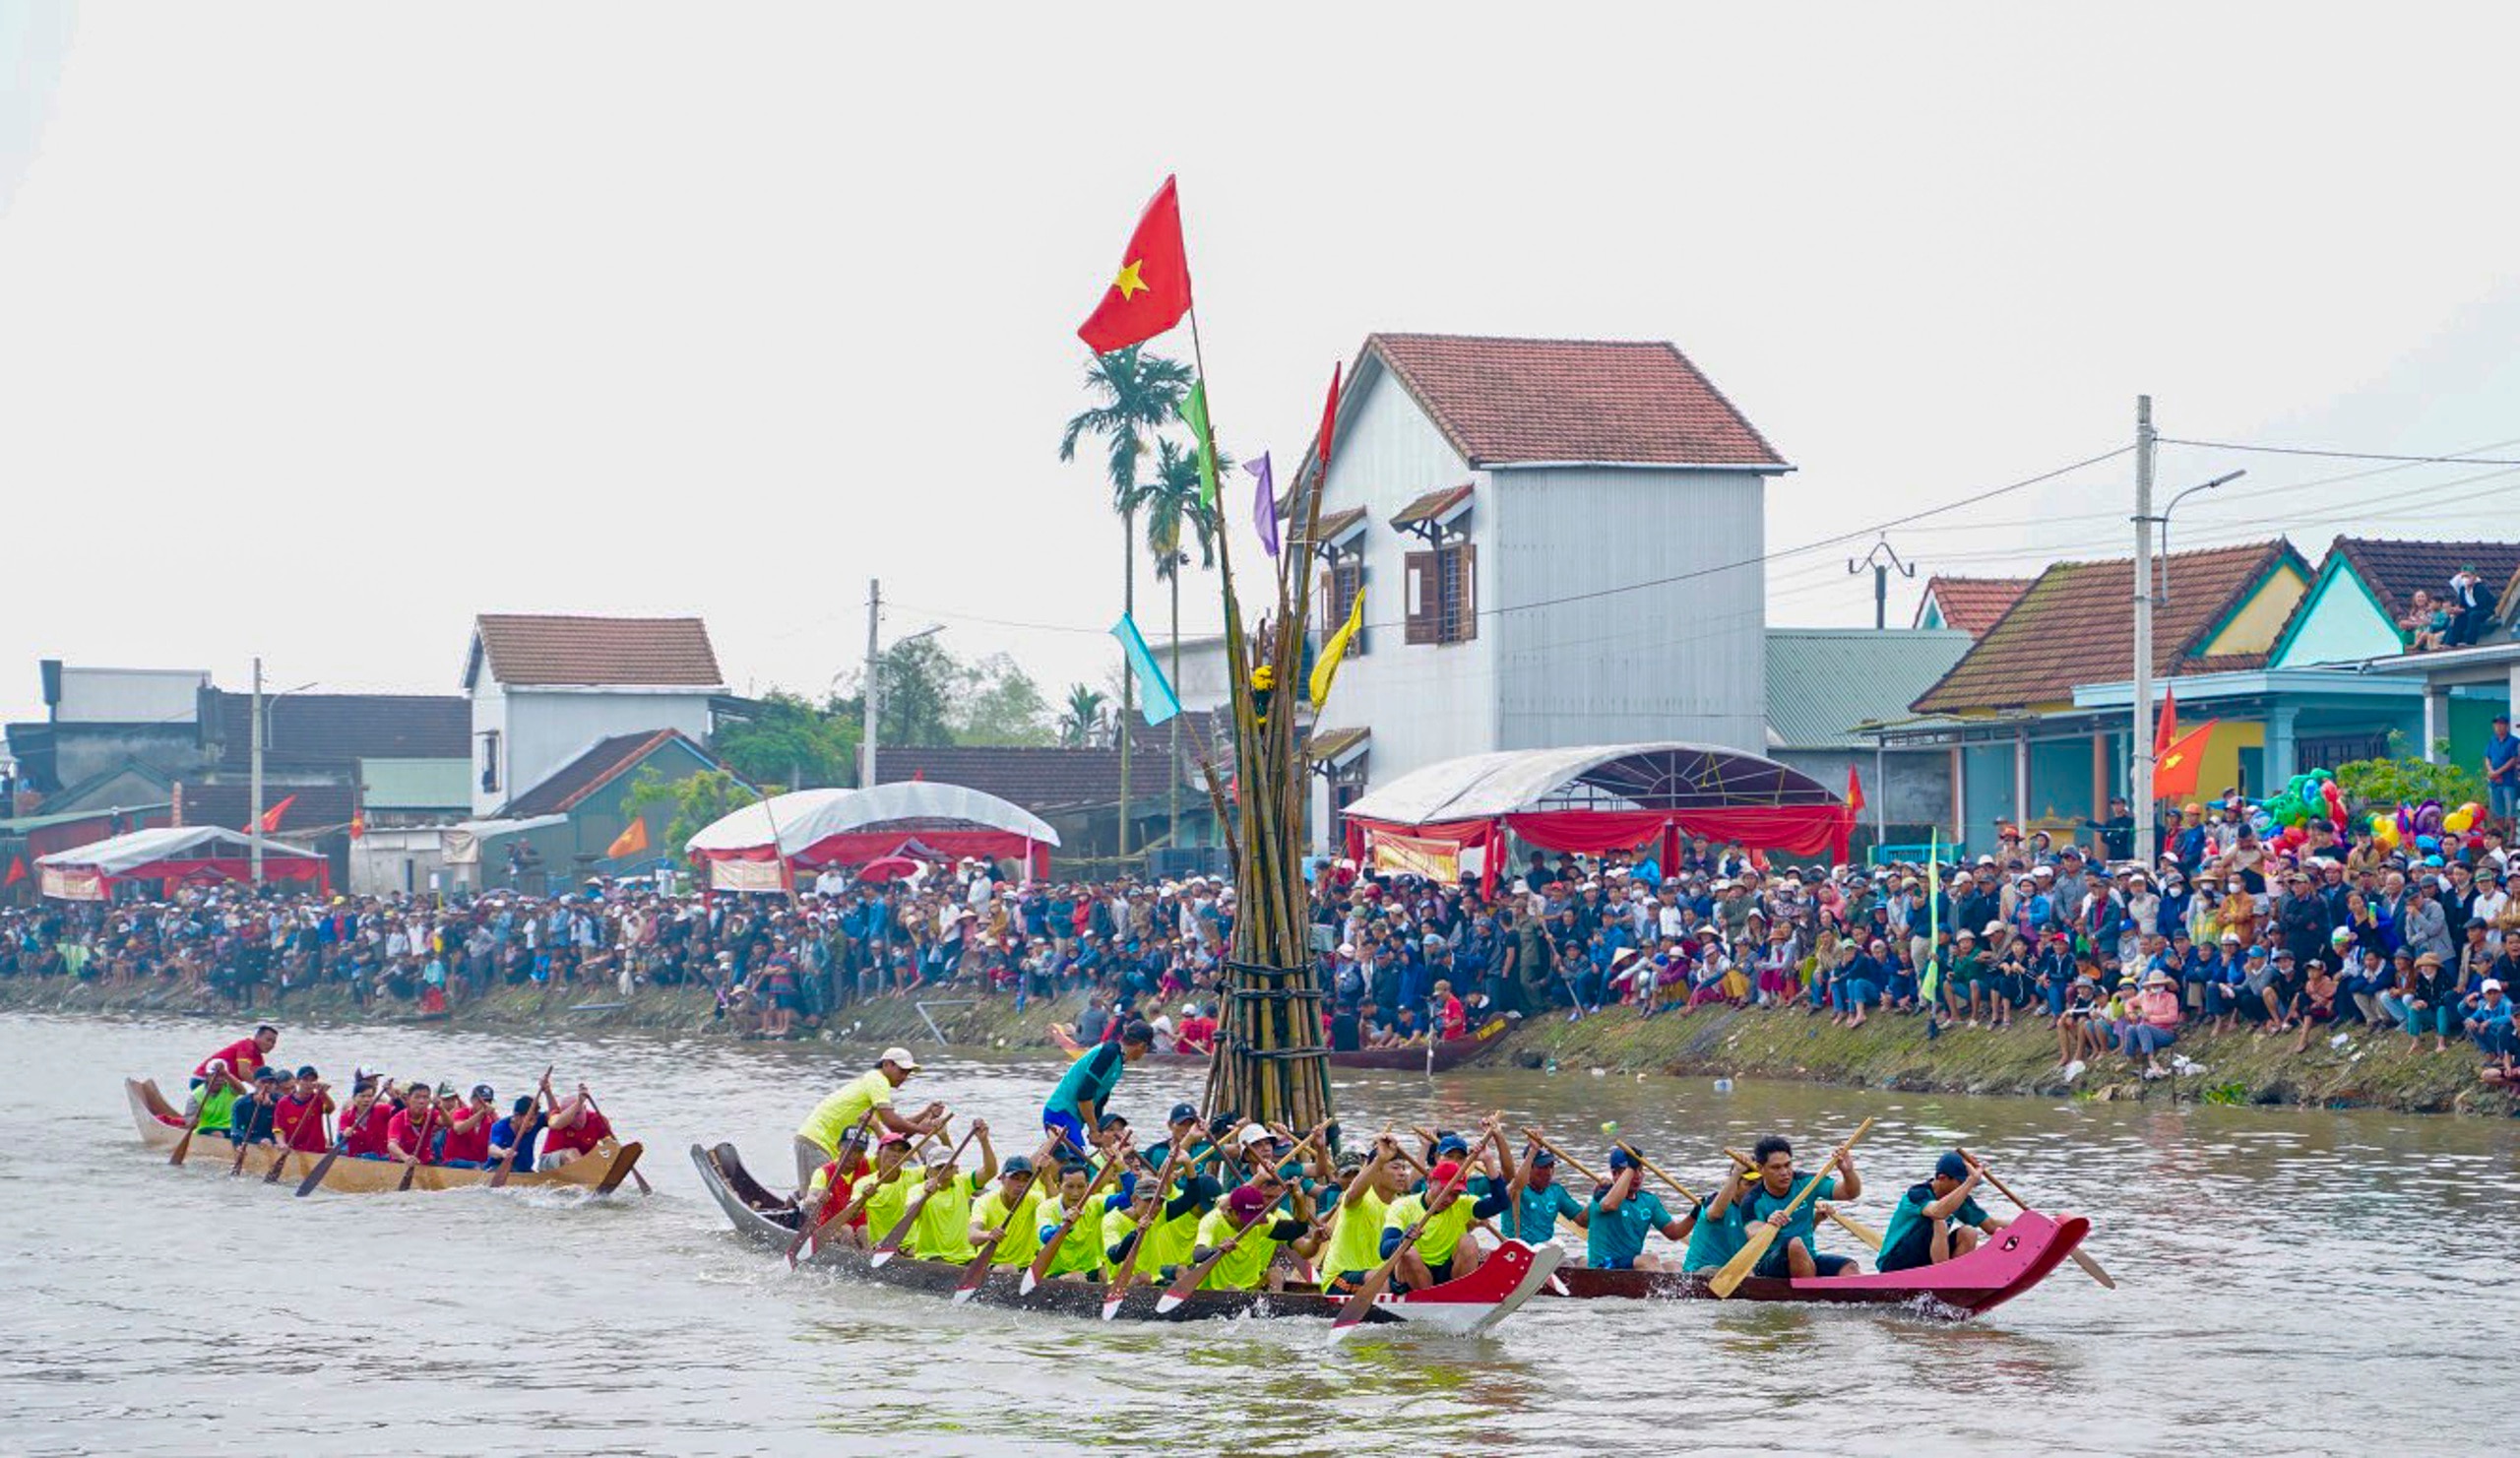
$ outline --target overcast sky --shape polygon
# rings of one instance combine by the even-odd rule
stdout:
[[[39,714],[35,662],[205,667],[235,687],[259,651],[278,685],[454,692],[471,614],[486,609],[705,613],[734,686],[819,689],[862,654],[866,578],[884,577],[893,634],[943,621],[958,653],[1016,652],[1047,692],[1107,673],[1120,539],[1097,468],[1053,456],[1085,363],[1074,330],[1109,279],[1131,222],[1166,171],[1179,173],[1222,441],[1236,454],[1301,449],[1330,368],[1374,329],[1661,339],[1677,342],[1800,469],[1770,488],[1769,546],[1779,550],[1968,495],[2123,443],[2137,392],[2153,392],[2166,434],[2229,441],[2520,456],[2520,207],[2508,171],[2513,11],[2394,7],[1641,7],[1631,13],[1288,5],[1227,21],[1191,8],[734,6],[0,6],[0,481],[10,504],[0,714]],[[2520,475],[2427,466],[2337,482],[2355,464],[2165,448],[2166,487],[2246,465],[2249,478],[2181,512],[2179,545],[2288,531],[2313,558],[2333,534],[2520,537]],[[1923,572],[1986,573],[2124,550],[2130,469],[2126,461],[1892,534]],[[1772,623],[1865,623],[1871,597],[1835,545],[1772,565]],[[1199,582],[1191,621],[1215,624],[1213,587]]]

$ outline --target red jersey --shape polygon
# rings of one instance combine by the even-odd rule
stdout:
[[[387,1131],[400,1114],[391,1106],[380,1101],[369,1106],[362,1118],[354,1109],[345,1109],[341,1118],[345,1152],[355,1157],[384,1157],[387,1153]]]
[[[434,1136],[447,1128],[447,1120],[443,1111],[433,1108],[414,1119],[408,1109],[396,1111],[388,1127],[388,1145],[384,1152],[391,1159],[398,1148],[406,1158],[416,1152],[421,1164],[435,1164],[436,1156],[427,1145],[434,1142]]]
[[[1218,1026],[1215,1020],[1202,1016],[1185,1018],[1178,1027],[1174,1051],[1181,1053],[1203,1054],[1212,1048],[1217,1035]]]
[[[329,1147],[322,1114],[324,1095],[311,1100],[301,1100],[293,1096],[282,1098],[276,1112],[277,1128],[288,1148],[304,1152],[322,1152]],[[315,1116],[307,1116],[311,1109]]]
[[[486,1162],[489,1143],[489,1133],[493,1118],[485,1112],[478,1115],[470,1130],[459,1128],[460,1120],[440,1119],[446,1135],[439,1151],[439,1158],[446,1161],[464,1160],[477,1164]]]
[[[825,1163],[817,1176],[830,1187],[829,1201],[823,1209],[822,1220],[827,1223],[849,1205],[854,1196],[856,1182],[871,1172],[871,1166],[862,1155],[855,1159],[853,1172],[846,1175],[840,1174],[838,1161]],[[850,1228],[862,1229],[866,1226],[866,1212],[861,1204],[847,1223]]]
[[[262,1049],[254,1037],[249,1036],[209,1055],[193,1071],[193,1078],[207,1079],[212,1061],[224,1061],[231,1074],[244,1081],[251,1082],[254,1073],[264,1062]]]
[[[581,1109],[577,1119],[565,1127],[552,1129],[546,1134],[542,1148],[544,1152],[563,1151],[580,1154],[591,1152],[603,1139],[612,1135],[611,1126],[600,1112],[592,1109]]]
[[[1466,1009],[1460,998],[1448,996],[1441,1005],[1439,1011],[1440,1034],[1443,1039],[1453,1039],[1465,1036],[1467,1031],[1467,1020]]]

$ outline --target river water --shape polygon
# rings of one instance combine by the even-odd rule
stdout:
[[[1337,1094],[1350,1126],[1472,1122],[1488,1108],[1555,1130],[1590,1165],[1606,1118],[1691,1185],[1718,1176],[1721,1148],[1782,1129],[1814,1161],[1866,1114],[1879,1119],[1858,1156],[1871,1225],[1948,1143],[1984,1151],[2024,1196],[2094,1217],[2091,1250],[2120,1282],[2105,1293],[2071,1266],[1984,1319],[1957,1326],[1880,1312],[1768,1305],[1535,1301],[1484,1340],[1361,1332],[1333,1349],[1320,1324],[1252,1321],[1161,1328],[965,1308],[787,1268],[728,1236],[684,1154],[691,1142],[732,1139],[759,1170],[787,1170],[788,1135],[807,1106],[875,1051],[636,1035],[559,1039],[413,1029],[307,1028],[285,1036],[281,1060],[518,1087],[548,1063],[590,1082],[619,1128],[646,1142],[655,1195],[599,1202],[532,1191],[308,1198],[141,1154],[120,1086],[127,1072],[176,1087],[192,1063],[244,1031],[203,1021],[0,1018],[0,1064],[18,1071],[0,1127],[0,1449],[43,1453],[1060,1452],[2242,1453],[2477,1453],[2510,1421],[2503,1371],[2520,1207],[2512,1123],[2431,1117],[1933,1096],[1509,1070],[1345,1077]],[[1058,1063],[938,1055],[909,1089],[1025,1131]],[[1197,1088],[1192,1070],[1140,1066],[1117,1104],[1143,1125]]]

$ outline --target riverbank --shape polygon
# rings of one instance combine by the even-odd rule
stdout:
[[[1481,1059],[1484,1063],[1685,1076],[1763,1078],[1906,1091],[2160,1102],[2170,1101],[2511,1116],[2520,1103],[2479,1083],[2474,1049],[2455,1044],[2450,1053],[2409,1053],[2404,1037],[2355,1028],[2342,1043],[2315,1037],[2306,1052],[2293,1052],[2292,1038],[2189,1034],[2174,1050],[2185,1061],[2175,1077],[2145,1081],[2120,1058],[2096,1061],[2069,1080],[2055,1064],[2053,1035],[2041,1020],[2025,1020],[2010,1030],[1949,1028],[1930,1041],[1921,1020],[1887,1016],[1849,1031],[1797,1011],[1712,1010],[1643,1019],[1627,1008],[1614,1008],[1571,1023],[1560,1015],[1526,1020]],[[1019,1013],[1011,997],[973,997],[948,988],[934,998],[888,997],[851,1005],[816,1037],[826,1042],[992,1049],[1050,1048],[1049,1025],[1075,1017],[1081,997],[1034,1001]],[[408,1004],[376,1003],[364,1011],[340,989],[297,990],[238,1012],[209,993],[184,993],[157,984],[112,986],[54,979],[0,981],[0,1010],[81,1014],[191,1015],[227,1023],[269,1019],[317,1026],[421,1023]],[[719,1019],[706,988],[647,988],[627,997],[598,989],[509,988],[462,1005],[434,1022],[486,1031],[632,1029],[740,1038],[745,1019]]]

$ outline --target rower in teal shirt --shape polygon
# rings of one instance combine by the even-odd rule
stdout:
[[[1743,1202],[1748,1183],[1748,1173],[1737,1169],[1721,1189],[1700,1205],[1683,1259],[1683,1269],[1693,1272],[1719,1270],[1735,1256],[1746,1243],[1746,1228],[1743,1213]]]
[[[1984,1173],[1955,1150],[1939,1155],[1931,1179],[1909,1188],[1891,1217],[1877,1259],[1877,1269],[1886,1272],[1928,1266],[1961,1256],[1976,1248],[1982,1232],[1991,1236],[2007,1223],[1991,1217],[1974,1200],[1973,1192]]]
[[[1085,1152],[1128,1064],[1143,1058],[1152,1046],[1153,1032],[1145,1022],[1129,1022],[1117,1044],[1101,1044],[1078,1057],[1064,1073],[1043,1108],[1042,1122],[1045,1133],[1064,1136],[1077,1152]]]
[[[1852,1258],[1816,1252],[1817,1201],[1858,1197],[1862,1186],[1848,1152],[1836,1155],[1836,1176],[1806,1174],[1796,1172],[1791,1142],[1774,1135],[1762,1138],[1751,1152],[1761,1178],[1748,1192],[1745,1222],[1767,1221],[1793,1206],[1792,1214],[1784,1219],[1778,1236],[1754,1270],[1757,1276],[1774,1278],[1847,1275],[1857,1267]],[[1796,1198],[1815,1181],[1818,1187],[1796,1205]]]
[[[1528,1162],[1526,1178],[1505,1218],[1504,1234],[1509,1237],[1534,1246],[1553,1239],[1559,1219],[1589,1229],[1590,1215],[1587,1205],[1579,1201],[1554,1178],[1555,1155],[1543,1149],[1532,1154]]]
[[[1599,1270],[1660,1269],[1660,1261],[1643,1253],[1647,1236],[1655,1231],[1675,1241],[1687,1236],[1696,1214],[1693,1207],[1687,1216],[1674,1220],[1655,1192],[1641,1188],[1642,1168],[1624,1145],[1609,1155],[1610,1182],[1596,1190],[1587,1211],[1587,1265]]]

